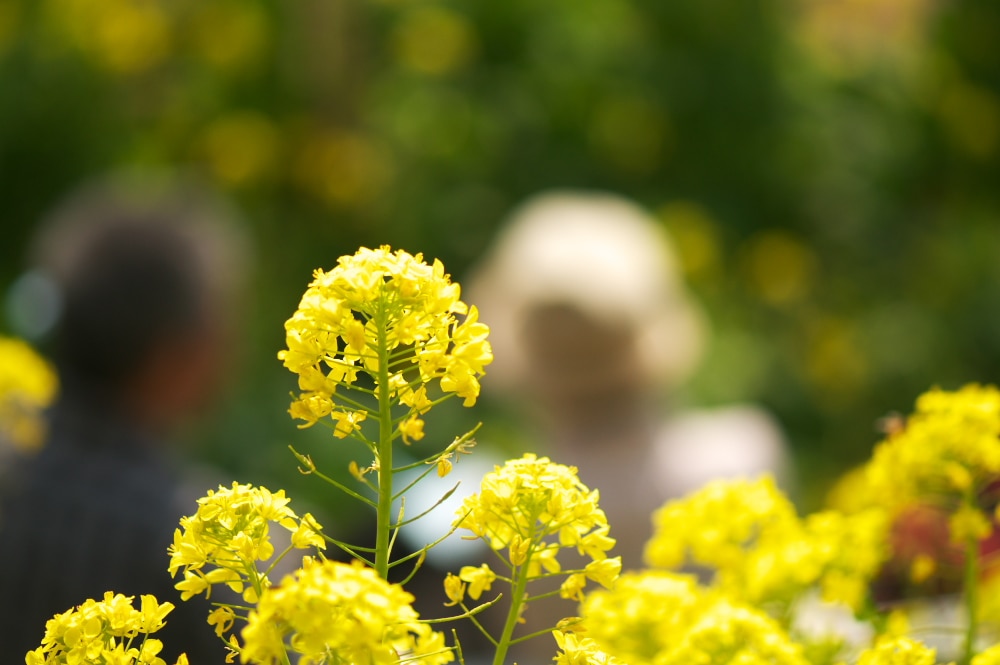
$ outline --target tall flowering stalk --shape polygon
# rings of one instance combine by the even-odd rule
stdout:
[[[295,453],[305,472],[320,477],[376,510],[376,546],[370,549],[343,542],[325,534],[309,513],[299,517],[289,507],[284,493],[234,483],[200,499],[197,514],[183,518],[170,550],[170,573],[184,572],[177,586],[184,600],[222,584],[242,594],[247,607],[218,601],[208,621],[246,663],[290,663],[289,652],[299,653],[301,663],[393,662],[416,660],[433,665],[454,660],[453,651],[411,608],[412,596],[386,580],[391,567],[420,555],[391,560],[395,532],[406,523],[401,515],[393,522],[392,506],[415,481],[397,492],[393,482],[395,474],[423,466],[418,481],[436,468],[443,477],[451,468],[451,458],[472,446],[471,433],[459,437],[427,458],[413,464],[394,466],[394,446],[423,439],[424,415],[437,404],[457,395],[468,407],[475,403],[484,366],[492,360],[487,327],[477,321],[477,311],[461,302],[459,285],[451,282],[440,262],[424,263],[421,257],[383,247],[342,257],[330,272],[317,270],[294,315],[286,322],[287,346],[278,356],[298,377],[299,390],[289,411],[305,428],[321,422],[329,426],[336,438],[359,440],[373,458],[364,467],[353,461],[350,471],[362,485],[357,491],[321,473],[308,456]],[[322,549],[332,543],[354,556],[355,566],[306,558],[303,567],[274,586],[270,576],[276,564],[293,549]],[[269,535],[278,526],[290,532],[290,545],[277,554]],[[236,618],[245,621],[242,645],[233,631]]]
[[[454,396],[462,397],[464,406],[473,406],[480,392],[479,378],[492,359],[487,326],[479,322],[477,310],[461,301],[459,284],[451,282],[439,260],[429,265],[416,255],[384,246],[375,250],[363,248],[353,255],[341,257],[336,267],[328,272],[317,270],[294,315],[285,323],[287,348],[278,354],[287,368],[298,375],[300,392],[289,410],[306,428],[322,421],[331,426],[337,438],[352,438],[362,443],[374,457],[370,466],[355,473],[376,495],[374,502],[348,489],[349,493],[376,508],[376,540],[373,567],[385,579],[390,567],[392,531],[400,525],[392,523],[393,476],[413,466],[393,467],[393,445],[398,439],[405,443],[423,438],[424,416],[437,403]],[[436,455],[439,471],[446,472],[453,446]],[[370,436],[361,425],[368,420],[377,422],[376,434]],[[378,481],[372,484],[364,476],[373,471]]]
[[[490,546],[499,563],[465,566],[444,580],[445,596],[475,623],[495,647],[493,665],[503,665],[512,645],[551,632],[556,640],[556,665],[765,665],[802,665],[832,662],[833,652],[817,650],[792,624],[796,601],[812,589],[879,625],[881,633],[851,660],[856,665],[934,665],[937,652],[904,634],[903,625],[874,611],[868,588],[889,556],[890,523],[907,507],[928,502],[947,515],[951,539],[964,550],[964,593],[969,614],[961,665],[1000,664],[1000,645],[976,653],[981,544],[994,530],[989,493],[1000,477],[1000,390],[969,385],[954,394],[934,389],[919,398],[916,413],[879,445],[866,471],[861,503],[850,512],[824,511],[801,518],[771,479],[718,481],[657,510],[645,557],[652,569],[621,574],[621,558],[608,556],[615,543],[596,491],[581,484],[575,469],[529,453],[495,468],[457,512],[451,530],[464,529]],[[393,566],[414,559],[416,568],[428,548],[393,561],[391,546],[398,528],[421,516],[392,518],[391,505],[432,470],[447,476],[454,457],[474,445],[469,432],[413,464],[394,466],[394,446],[423,439],[424,416],[438,403],[457,396],[469,407],[479,396],[479,380],[492,357],[487,330],[438,262],[383,247],[342,257],[333,271],[317,271],[295,314],[286,322],[287,346],[278,356],[298,377],[299,390],[289,411],[305,428],[323,422],[337,438],[358,440],[371,457],[349,468],[361,487],[353,489],[322,474],[308,456],[295,453],[304,471],[321,478],[376,510],[376,547],[357,547],[328,536],[310,514],[295,514],[284,492],[237,483],[209,491],[175,532],[168,568],[184,601],[202,593],[216,602],[207,621],[243,664],[359,665],[447,664],[462,654],[437,631],[413,609],[413,596],[386,577]],[[41,646],[26,655],[26,665],[164,665],[155,634],[173,606],[143,595],[140,610],[126,597],[110,592],[49,620]],[[579,614],[532,633],[520,626],[531,601],[557,595],[579,603]],[[477,601],[496,584],[509,586],[509,608],[500,635],[493,635],[476,616],[496,600],[468,608],[465,597]],[[276,565],[294,550],[307,550],[301,567],[274,583]],[[708,584],[673,570],[691,562],[716,571]],[[351,564],[326,560],[322,551],[331,543],[354,556]],[[394,475],[422,466],[425,471],[400,490],[394,486]],[[239,606],[212,592],[221,586],[242,595]],[[287,533],[287,547],[278,552],[272,534]]]
[[[866,471],[873,496],[881,496],[896,511],[914,504],[930,505],[949,516],[948,529],[952,542],[963,550],[963,590],[967,614],[967,625],[961,662],[965,665],[971,662],[975,651],[979,625],[977,591],[981,578],[980,544],[992,531],[992,514],[983,506],[986,490],[1000,475],[1000,391],[995,387],[970,384],[957,391],[930,390],[918,398],[915,412],[878,445]]]

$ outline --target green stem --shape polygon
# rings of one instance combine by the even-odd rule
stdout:
[[[530,556],[530,551],[529,556],[522,565],[518,568],[512,593],[511,604],[504,628],[500,638],[497,643],[493,665],[503,665],[508,650],[512,643],[512,637],[523,605],[528,575]]]
[[[975,653],[975,644],[977,639],[978,623],[978,593],[979,571],[979,540],[974,536],[967,539],[965,550],[964,575],[964,593],[967,616],[967,624],[962,657],[960,661],[961,665],[969,665]]]
[[[376,319],[379,363],[378,370],[378,397],[379,435],[377,455],[379,463],[378,478],[378,502],[377,509],[375,571],[384,579],[388,578],[392,514],[393,486],[393,476],[392,439],[393,423],[390,398],[386,314],[383,307]]]

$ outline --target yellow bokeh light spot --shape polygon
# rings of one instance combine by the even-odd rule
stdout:
[[[855,330],[848,322],[828,317],[813,322],[808,331],[804,367],[805,373],[810,382],[822,392],[827,400],[826,406],[835,408],[842,399],[854,394],[867,378],[868,366]]]
[[[924,48],[926,40],[926,28],[931,9],[930,0],[840,0],[833,2],[826,0],[804,0],[799,6],[795,35],[803,47],[819,64],[832,74],[840,76],[855,76],[868,70],[875,64],[888,61],[903,64],[915,61]]]
[[[741,250],[741,271],[748,287],[758,298],[772,305],[781,306],[798,302],[805,298],[811,291],[817,269],[817,259],[811,248],[787,232],[773,230],[757,233]]]
[[[690,278],[695,279],[714,273],[720,264],[718,227],[716,223],[702,206],[690,201],[676,201],[663,206],[658,214],[678,248],[679,259],[683,272]]]
[[[392,39],[395,57],[402,66],[417,72],[430,75],[445,75],[460,69],[474,57],[476,49],[476,37],[474,27],[461,15],[441,7],[423,7],[407,14],[396,27]]]
[[[205,158],[212,173],[220,180],[231,186],[238,186],[256,182],[272,170],[278,156],[280,141],[278,133],[269,119],[257,112],[246,111],[229,114],[218,119],[208,126],[203,135],[202,142]]]
[[[203,5],[193,19],[191,33],[194,48],[205,61],[216,68],[227,71],[238,70],[259,61],[268,41],[268,30],[267,19],[261,6],[252,3],[229,1]]]
[[[1000,98],[987,90],[963,83],[958,83],[948,87],[941,100],[940,113],[946,129],[957,147],[964,152],[976,158],[988,158],[996,153],[1000,140]]]
[[[100,66],[116,74],[123,75],[140,74],[158,65],[169,55],[172,39],[171,18],[160,3],[150,0],[53,0],[47,5],[48,19],[57,30],[63,31],[73,45]]]
[[[20,21],[20,8],[18,4],[12,0],[0,0],[0,55],[6,52],[15,39]]]
[[[662,162],[667,143],[669,128],[665,113],[647,100],[634,96],[612,96],[598,104],[591,119],[589,130],[589,138],[594,147],[615,167],[629,174],[645,174],[651,172]]]
[[[374,199],[383,191],[391,177],[391,162],[385,152],[363,135],[345,130],[322,130],[305,137],[295,161],[294,178],[299,185],[334,207],[348,207],[362,205]]]

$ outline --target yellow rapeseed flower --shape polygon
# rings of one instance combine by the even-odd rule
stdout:
[[[357,562],[346,564],[332,561],[310,562],[275,586],[265,590],[242,633],[244,640],[241,652],[243,662],[276,665],[283,662],[285,650],[300,654],[299,664],[308,665],[330,662],[384,664],[415,661],[423,665],[437,665],[454,661],[452,651],[444,646],[443,636],[419,621],[418,613],[412,608],[413,597],[399,585],[386,582],[371,569]]]
[[[465,406],[473,406],[480,392],[479,378],[493,358],[486,325],[479,322],[477,310],[460,301],[460,285],[451,281],[439,260],[427,265],[421,256],[383,246],[375,250],[363,248],[353,255],[340,257],[337,266],[329,271],[317,270],[294,315],[285,323],[287,348],[277,354],[287,368],[298,375],[300,393],[291,406],[290,414],[308,427],[328,416],[335,420],[335,433],[340,439],[353,434],[365,418],[378,412],[338,393],[355,387],[359,372],[373,380],[377,393],[385,383],[391,400],[408,408],[411,416],[400,421],[395,432],[407,442],[422,438],[422,421],[414,416],[426,413],[433,403],[427,394],[427,386],[436,382],[441,391],[463,397]]]
[[[729,663],[807,665],[799,646],[795,644],[776,622],[761,611],[726,598],[711,590],[700,587],[693,577],[664,571],[649,570],[622,574],[612,589],[592,591],[582,603],[583,627],[601,649],[631,665],[648,665],[700,663],[724,664]]]
[[[194,515],[183,517],[169,549],[170,561],[168,570],[173,575],[183,571],[183,579],[175,585],[184,600],[203,592],[208,596],[213,584],[225,584],[251,601],[257,593],[255,586],[267,585],[266,575],[256,573],[256,562],[270,559],[275,553],[269,534],[273,524],[291,532],[291,546],[301,549],[326,547],[320,532],[320,526],[308,512],[300,518],[288,506],[289,501],[283,490],[273,493],[265,488],[235,483],[229,488],[221,486],[198,500],[198,510]]]
[[[624,662],[602,651],[593,639],[586,637],[581,637],[574,633],[555,630],[553,635],[557,642],[559,651],[554,659],[556,665],[624,665]]]
[[[934,389],[923,394],[917,399],[916,410],[906,421],[904,427],[895,431],[879,444],[866,470],[875,495],[880,497],[892,507],[900,507],[918,501],[955,499],[977,492],[1000,473],[1000,391],[996,387],[971,384],[953,392]]]
[[[856,665],[936,665],[936,650],[905,636],[880,639],[873,647],[862,652],[858,658]]]
[[[485,563],[478,567],[470,566],[465,566],[461,569],[458,578],[469,584],[468,591],[469,596],[474,600],[478,600],[484,591],[489,591],[493,582],[496,580],[496,575]]]
[[[791,640],[776,621],[757,609],[736,604],[726,600],[721,600],[709,606],[679,638],[668,652],[657,660],[658,665],[687,665],[691,663],[728,663],[743,665],[808,665],[800,646]]]
[[[510,461],[484,476],[479,493],[467,497],[458,512],[457,525],[487,540],[494,550],[504,550],[518,537],[529,542],[536,542],[545,535],[558,535],[560,546],[579,546],[588,535],[600,531],[605,534],[608,525],[605,513],[598,507],[599,491],[590,490],[579,481],[575,468],[551,462],[548,458],[527,453],[522,458]],[[606,551],[615,543],[611,538],[598,542],[599,549]],[[593,558],[603,558],[595,549]]]
[[[735,596],[753,604],[781,601],[789,603],[811,586],[818,586],[825,601],[843,603],[858,612],[867,601],[869,585],[890,555],[888,514],[881,509],[872,508],[850,515],[845,515],[836,511],[825,511],[813,514],[784,528],[765,531],[737,566],[720,572],[719,584]]]
[[[90,598],[78,607],[56,615],[46,623],[44,636],[40,647],[27,653],[25,659],[26,665],[82,665],[86,663],[103,663],[118,665],[167,665],[158,655],[162,648],[162,643],[149,635],[158,631],[165,625],[165,618],[174,607],[170,602],[160,603],[151,595],[142,595],[140,608],[136,609],[132,603],[134,598],[108,591],[100,602]],[[175,665],[187,665],[187,658],[183,654]]]
[[[576,468],[554,463],[547,458],[528,453],[519,459],[511,460],[484,476],[479,493],[467,497],[457,514],[456,526],[470,530],[497,551],[509,550],[511,565],[529,564],[529,579],[542,575],[542,569],[556,573],[561,569],[556,555],[563,548],[575,548],[579,554],[597,562],[608,558],[606,553],[615,545],[615,540],[609,537],[609,527],[605,514],[598,506],[599,492],[588,488],[579,481]],[[620,558],[616,557],[612,563],[587,569],[587,576],[603,584],[611,584],[620,569]]]
[[[692,624],[705,601],[693,577],[663,571],[650,570],[639,572],[626,572],[619,577],[613,589],[593,591],[586,596],[582,604],[583,626],[591,637],[606,650],[631,665],[652,664],[660,654],[666,653]]]
[[[826,601],[843,603],[858,611],[867,601],[869,584],[889,556],[888,532],[889,516],[885,510],[875,507],[849,515],[834,511],[823,511],[800,520],[789,500],[777,489],[770,477],[753,480],[718,480],[684,498],[666,503],[654,516],[654,536],[647,545],[646,555],[648,563],[661,568],[678,568],[690,559],[716,571],[715,585],[730,597],[752,604],[781,603],[786,607],[810,587],[818,587]]]
[[[447,606],[453,606],[463,602],[467,586],[465,582],[462,581],[460,577],[448,572],[444,582],[444,587],[445,593],[450,602],[444,604]]]
[[[754,543],[762,532],[793,528],[798,523],[792,503],[777,489],[772,478],[765,476],[755,480],[722,480],[714,481],[684,498],[668,502],[653,515],[654,535],[646,545],[645,558],[650,565],[661,568],[677,568],[690,559],[697,563],[723,569],[734,567],[742,562],[747,548]]]
[[[1000,665],[1000,644],[997,644],[976,655],[971,661],[971,665]]]

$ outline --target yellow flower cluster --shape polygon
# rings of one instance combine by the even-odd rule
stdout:
[[[729,663],[807,665],[800,647],[794,643],[776,622],[761,611],[721,597],[717,593],[700,588],[691,577],[662,571],[623,573],[612,590],[599,590],[589,593],[582,606],[584,625],[597,645],[631,665],[655,665],[698,663],[724,664]]]
[[[799,645],[789,639],[776,621],[761,611],[747,606],[738,605],[726,600],[720,600],[707,608],[690,627],[687,631],[680,635],[675,647],[658,661],[658,665],[688,665],[692,663],[702,663],[744,665],[808,665]]]
[[[605,514],[598,506],[599,492],[590,490],[579,481],[576,468],[554,463],[547,458],[528,453],[519,459],[511,460],[483,477],[480,492],[467,497],[459,511],[455,526],[467,529],[485,541],[497,552],[507,550],[511,567],[526,566],[527,579],[562,571],[557,556],[562,548],[575,548],[580,555],[592,559],[582,571],[569,574],[560,593],[566,598],[579,598],[588,579],[610,587],[622,569],[620,557],[608,558],[607,553],[616,542],[609,535],[609,527]]]
[[[669,502],[653,514],[654,534],[646,546],[645,557],[648,564],[662,568],[675,568],[684,564],[689,556],[694,562],[720,569],[734,568],[744,560],[746,551],[765,531],[772,532],[794,528],[797,521],[794,506],[776,487],[772,478],[765,476],[755,480],[721,480],[710,482],[701,489],[681,499]]]
[[[58,391],[58,381],[53,367],[26,343],[14,338],[0,337],[0,439],[24,450],[34,450],[40,446],[44,437],[42,410],[50,405]]]
[[[165,661],[158,657],[163,645],[159,640],[147,637],[164,627],[166,616],[174,607],[170,602],[159,603],[153,595],[142,595],[140,609],[133,608],[133,597],[107,592],[101,601],[89,599],[78,607],[57,615],[46,623],[44,638],[40,647],[26,654],[25,661],[27,665],[165,665]],[[187,658],[183,654],[175,665],[187,665]]]
[[[818,585],[825,601],[842,603],[856,611],[860,610],[868,599],[869,584],[890,555],[888,540],[888,517],[884,510],[873,508],[849,516],[832,510],[813,514],[789,528],[763,534],[755,546],[747,551],[745,559],[738,568],[720,571],[719,586],[749,603],[790,602],[808,588]]]
[[[582,613],[587,631],[598,643],[631,665],[653,663],[657,656],[668,651],[687,627],[704,600],[693,577],[659,570],[649,570],[640,572],[625,572],[619,578],[611,591],[599,590],[589,593],[582,604]]]
[[[479,322],[477,310],[460,301],[460,285],[451,282],[439,260],[428,266],[421,256],[383,246],[376,250],[362,248],[355,255],[341,257],[336,267],[328,272],[317,270],[295,313],[285,324],[287,349],[278,353],[286,368],[299,375],[300,394],[290,407],[290,414],[310,426],[327,416],[332,419],[336,436],[343,438],[357,431],[368,416],[378,413],[337,392],[339,388],[355,388],[359,372],[373,379],[376,397],[384,395],[409,408],[409,414],[397,422],[394,435],[408,440],[423,437],[421,418],[434,404],[426,389],[435,380],[443,392],[464,398],[464,406],[473,406],[480,392],[479,378],[493,358],[486,325]],[[460,323],[456,315],[466,315]]]
[[[971,661],[971,665],[1000,665],[1000,644],[997,644],[976,655]]]
[[[809,587],[819,586],[825,600],[841,602],[857,610],[867,601],[868,585],[888,557],[888,514],[874,507],[849,516],[832,510],[799,519],[791,504],[768,476],[756,480],[719,480],[680,500],[669,502],[655,514],[655,534],[647,546],[647,562],[659,568],[676,568],[684,564],[689,556],[694,562],[717,569],[716,585],[728,595],[751,604],[781,602],[786,606]]]
[[[924,501],[935,498],[961,497],[976,492],[1000,473],[1000,391],[996,387],[971,384],[953,392],[934,389],[920,396],[916,403],[916,411],[907,419],[905,427],[893,433],[876,448],[873,458],[867,468],[868,481],[873,486],[873,495],[899,506],[917,499]]]
[[[300,518],[288,507],[289,500],[282,489],[274,493],[262,487],[254,487],[234,482],[231,488],[221,487],[199,499],[197,512],[192,516],[183,517],[169,549],[170,561],[168,569],[172,576],[182,569],[184,579],[175,585],[184,600],[203,592],[209,597],[213,584],[225,584],[235,591],[243,593],[247,602],[253,602],[268,582],[265,574],[257,571],[256,562],[270,559],[275,553],[269,534],[272,522],[291,532],[291,547],[302,549],[313,547],[325,548],[320,526],[308,512]]]
[[[383,580],[373,570],[357,562],[350,564],[328,561],[307,561],[303,568],[284,579],[280,585],[265,590],[242,633],[244,644],[241,654],[243,662],[273,665],[285,663],[286,637],[291,650],[301,655],[300,665],[324,663],[363,663],[373,665],[388,665],[402,662],[435,665],[453,662],[453,651],[445,646],[443,635],[421,622],[412,606],[414,598],[400,586]]]

